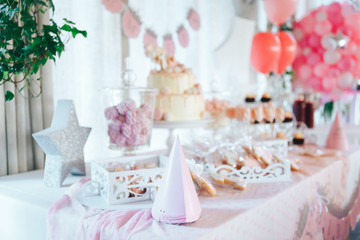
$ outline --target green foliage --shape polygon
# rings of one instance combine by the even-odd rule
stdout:
[[[31,76],[35,75],[39,70],[40,66],[45,65],[48,60],[56,60],[56,56],[60,57],[65,48],[64,46],[67,41],[63,41],[61,37],[64,32],[74,38],[79,34],[86,37],[88,32],[75,28],[75,23],[67,19],[63,19],[65,24],[58,26],[51,18],[49,23],[40,27],[38,16],[50,10],[55,10],[52,0],[0,0],[0,86],[8,82],[13,83],[20,94],[23,89],[27,88],[31,91],[30,82],[35,81],[40,85],[40,78],[34,80]],[[8,90],[5,94],[5,100],[10,101],[15,95]],[[30,91],[31,96],[38,96],[41,92],[35,93]]]
[[[325,119],[330,119],[332,115],[334,108],[334,102],[332,101],[328,101],[330,102],[326,102],[324,105],[322,115]]]

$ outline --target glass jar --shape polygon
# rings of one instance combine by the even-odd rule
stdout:
[[[108,139],[108,147],[111,149],[118,150],[131,151],[150,146],[151,134],[154,113],[155,99],[157,93],[157,89],[134,87],[133,86],[135,79],[134,74],[130,68],[129,60],[127,60],[126,68],[123,74],[123,87],[119,88],[107,88],[102,91],[103,99],[104,114],[106,122],[106,128]]]

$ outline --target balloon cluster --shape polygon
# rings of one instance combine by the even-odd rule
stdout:
[[[297,43],[292,33],[285,31],[281,31],[277,33],[267,32],[258,32],[253,38],[251,52],[251,64],[258,72],[265,73],[276,72],[274,73],[280,74],[284,72],[288,66],[292,64],[296,56]],[[270,21],[275,24],[280,26],[282,24],[295,12],[298,0],[264,0],[265,10]]]
[[[360,13],[356,11],[352,5],[346,2],[342,3],[335,2],[329,5],[320,7],[309,14],[300,21],[294,24],[294,35],[298,43],[298,51],[293,66],[296,76],[296,83],[304,87],[311,88],[315,91],[323,92],[334,98],[340,97],[342,92],[351,89],[356,78],[360,77]]]

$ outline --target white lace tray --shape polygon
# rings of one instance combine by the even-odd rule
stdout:
[[[154,191],[163,177],[164,171],[164,163],[167,159],[160,156],[154,156],[136,160],[106,161],[108,162],[91,162],[91,182],[89,182],[88,186],[95,185],[97,189],[95,194],[100,194],[108,204],[117,204],[133,202],[150,199],[154,193]],[[148,164],[155,165],[155,168],[146,168]],[[115,171],[120,165],[123,170],[119,171]],[[93,192],[95,191],[85,189],[85,193]],[[138,168],[137,170],[125,170],[128,169],[133,169]]]
[[[260,167],[252,167],[243,166],[240,170],[236,169],[231,166],[227,165],[221,165],[216,167],[212,165],[208,165],[206,168],[209,173],[216,173],[221,175],[222,177],[230,179],[241,179],[248,183],[274,182],[285,181],[289,181],[291,177],[291,170],[289,161],[282,163],[276,163],[270,165],[264,169]]]
[[[290,162],[286,160],[287,155],[288,151],[288,144],[287,140],[279,139],[269,139],[267,140],[262,140],[256,141],[257,145],[274,154],[279,158],[284,160],[282,161],[284,162],[274,163],[270,165],[265,168],[257,167],[251,167],[245,166],[240,169],[237,169],[231,166],[227,165],[221,165],[216,167],[213,165],[208,164],[206,168],[209,173],[215,173],[219,174],[223,177],[233,179],[242,179],[248,183],[267,182],[288,181],[291,177],[291,166]]]
[[[271,152],[277,156],[282,158],[286,158],[287,157],[288,149],[288,141],[283,139],[266,139],[264,140],[258,140],[255,142],[259,144],[258,145],[262,147],[266,150]]]

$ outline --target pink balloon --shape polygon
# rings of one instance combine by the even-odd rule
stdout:
[[[306,57],[303,55],[301,55],[297,57],[296,58],[293,64],[294,69],[295,68],[298,68],[305,64],[306,62]]]
[[[314,30],[314,25],[315,19],[311,16],[307,16],[301,20],[300,24],[302,29],[305,34],[311,34]]]
[[[336,78],[328,77],[326,77],[322,80],[321,85],[325,92],[332,92],[336,87]]]
[[[344,90],[349,89],[352,87],[354,80],[354,79],[353,75],[349,72],[346,72],[342,74],[338,77],[338,84],[339,88]]]
[[[296,40],[299,41],[304,37],[304,33],[301,29],[297,28],[294,28],[293,34]]]
[[[345,17],[353,14],[354,12],[355,14],[354,7],[346,2],[343,4],[342,11],[342,16]]]
[[[327,34],[323,36],[322,35],[321,44],[323,48],[331,50],[332,48],[332,43],[331,45],[330,40],[333,36],[333,34]]]
[[[328,6],[327,11],[330,14],[341,14],[342,8],[341,4],[338,2],[334,2]]]
[[[321,62],[322,60],[321,56],[315,53],[311,53],[311,55],[310,53],[307,59],[307,63],[310,65],[315,65]]]
[[[265,0],[264,3],[266,12],[268,17],[271,22],[277,25],[280,25],[287,21],[289,17],[293,15],[295,12],[297,5],[298,0]]]
[[[308,65],[304,65],[300,67],[298,72],[297,73],[298,77],[303,78],[301,79],[306,79],[310,77],[312,74],[312,70]]]
[[[353,73],[355,77],[360,78],[360,62],[356,62],[355,66],[353,70]]]
[[[335,33],[337,29],[337,28],[344,24],[344,17],[343,19],[342,15],[338,14],[329,14],[328,17],[329,22],[333,25],[333,28],[332,28]]]
[[[306,85],[311,87],[314,91],[321,91],[322,89],[321,82],[319,78],[313,77],[311,77],[307,79],[306,84]]]
[[[315,16],[316,20],[318,21],[322,21],[327,20],[328,17],[326,11],[318,11]]]
[[[314,68],[314,74],[316,77],[320,77],[320,78],[325,76],[328,70],[329,69],[327,64],[321,63],[317,64]]]
[[[328,72],[328,76],[331,77],[337,78],[341,73],[339,69],[336,67],[332,67],[334,68],[330,68]]]
[[[330,22],[328,21],[320,21],[322,22],[317,22],[315,25],[315,33],[316,33],[321,36],[325,35],[326,34],[331,32],[332,28],[332,26]],[[312,24],[314,24],[313,22]]]
[[[324,62],[331,65],[331,64],[335,64],[336,63],[340,60],[341,56],[341,54],[337,51],[333,50],[329,50],[324,53]]]
[[[340,70],[342,70],[344,72],[348,71],[352,71],[352,70],[355,66],[356,63],[354,59],[350,57],[344,57],[339,61],[338,65]]]
[[[314,35],[310,35],[308,39],[308,43],[310,47],[311,46],[313,48],[317,48],[321,46],[321,37],[317,35],[313,34]]]

